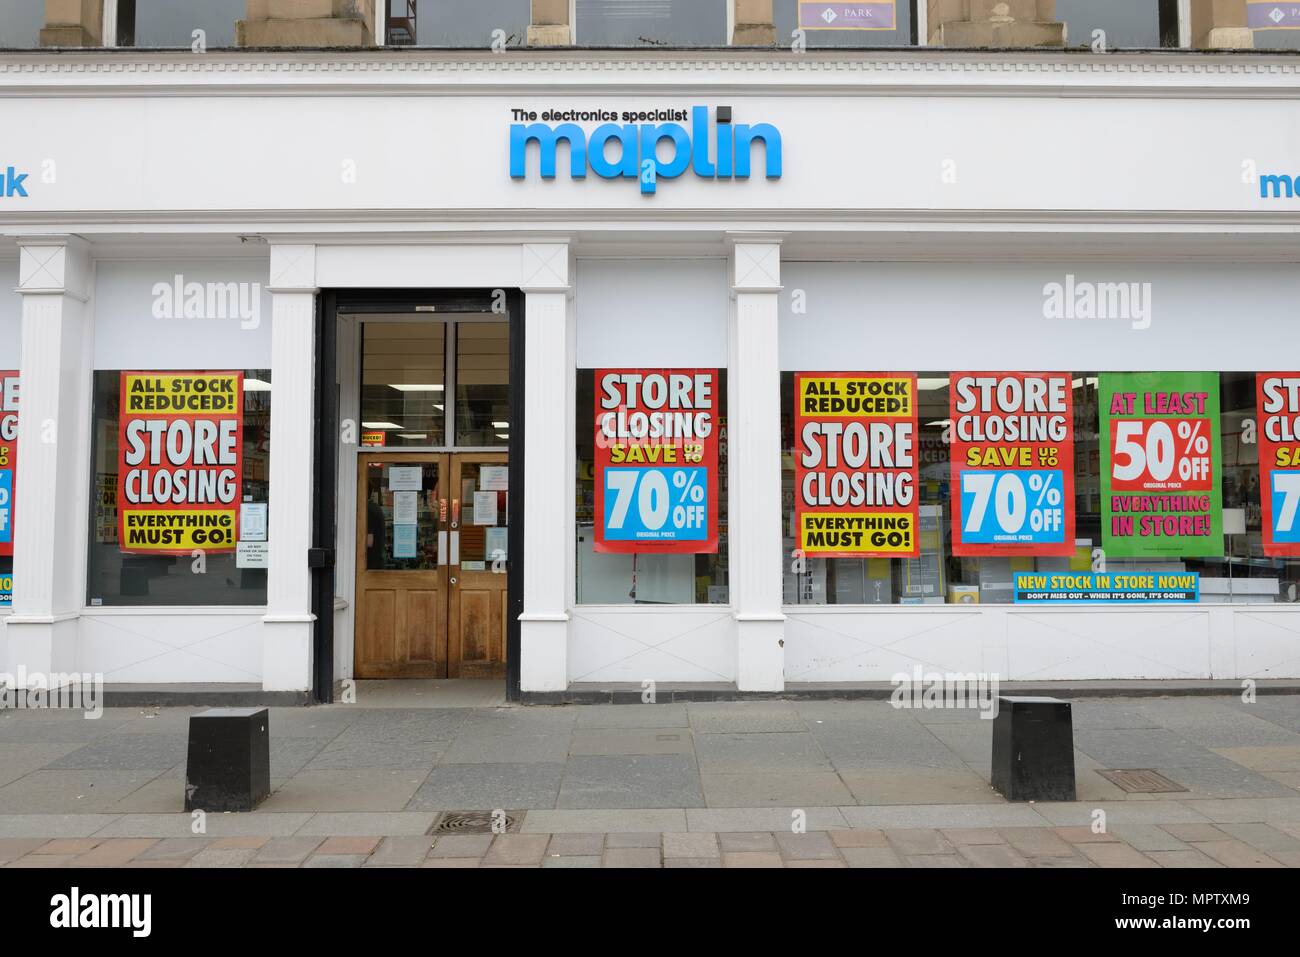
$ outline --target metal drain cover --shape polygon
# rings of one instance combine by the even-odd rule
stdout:
[[[517,833],[523,817],[523,811],[468,810],[445,811],[440,815],[427,833],[431,835],[453,833],[486,834],[497,833]]]
[[[1126,770],[1098,770],[1099,774],[1126,792],[1133,793],[1158,793],[1185,792],[1189,790],[1152,769],[1128,769]]]

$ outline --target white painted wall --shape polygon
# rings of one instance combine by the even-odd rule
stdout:
[[[578,259],[574,295],[577,367],[726,367],[728,363],[727,322],[729,290],[725,260]],[[644,681],[732,682],[736,674],[736,626],[729,606],[682,606],[578,605],[571,596],[567,669],[569,682],[636,682]],[[678,564],[674,581],[694,595],[694,556],[666,556],[663,561]],[[586,561],[617,568],[626,578],[629,561],[619,556],[591,556],[588,551]]]
[[[727,313],[729,293],[725,260],[719,259],[578,259],[574,297],[578,368],[679,366],[722,367],[727,365]]]
[[[190,95],[159,96],[148,101],[114,96],[6,97],[0,104],[0,128],[24,130],[5,153],[18,170],[41,170],[43,159],[58,157],[58,187],[30,179],[26,211],[201,210],[620,210],[767,210],[784,213],[857,210],[1238,210],[1289,208],[1286,201],[1260,199],[1257,183],[1242,180],[1242,158],[1252,158],[1261,173],[1293,172],[1297,133],[1279,99],[1099,95],[1083,69],[1040,65],[1034,71],[951,66],[944,74],[923,63],[892,76],[854,67],[808,75],[820,62],[782,66],[792,84],[777,95],[738,91],[691,93],[686,71],[665,72],[663,94],[611,92],[631,80],[625,62],[583,72],[586,93],[531,91],[528,85],[559,82],[558,71],[511,70],[517,93],[465,95],[466,88],[516,64],[475,62],[453,81],[454,67],[412,78],[424,96],[395,95],[390,84],[404,80],[387,60],[382,79],[336,68],[337,81],[373,86],[370,96],[342,95],[326,87],[313,96],[287,97],[202,89],[228,79],[223,56],[210,53]],[[660,182],[654,198],[641,195],[636,180],[570,179],[567,168],[553,180],[541,181],[533,154],[527,179],[511,180],[508,165],[510,110],[732,106],[735,123],[773,123],[783,135],[783,177],[717,181],[691,174]],[[1276,86],[1295,96],[1296,74],[1252,66],[1219,80],[1236,65],[1162,62],[1167,85],[1192,78],[1226,87],[1234,80]],[[700,91],[749,79],[773,82],[751,65],[727,71],[712,63],[696,70]],[[1050,85],[1056,96],[962,95],[999,74],[1008,88]],[[252,149],[215,148],[210,138],[183,135],[196,118]],[[895,95],[891,89],[910,82],[928,84],[926,99]],[[1064,110],[1059,92],[1080,86]],[[1157,81],[1135,70],[1127,82]]]
[[[790,263],[785,264],[779,329],[781,366],[786,371],[862,368],[921,370],[1052,368],[1098,371],[1212,369],[1216,371],[1256,371],[1287,363],[1277,353],[1300,314],[1300,268],[1288,264],[1064,263]],[[1152,308],[1150,328],[1138,329],[1124,320],[1044,319],[1044,285],[1064,282],[1068,273],[1078,281],[1150,283]],[[792,313],[797,290],[805,295],[806,313]]]
[[[140,368],[209,369],[259,369],[271,366],[271,297],[268,291],[268,260],[206,260],[100,261],[96,266],[94,369],[120,370]],[[182,275],[185,283],[244,283],[256,296],[252,318],[157,318],[154,313],[157,285],[174,286],[176,275]]]

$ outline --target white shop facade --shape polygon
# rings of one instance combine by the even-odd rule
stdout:
[[[884,681],[915,668],[1033,681],[1300,677],[1300,569],[1289,518],[1300,295],[1300,143],[1293,117],[1300,73],[1288,55],[969,54],[919,50],[902,53],[410,53],[11,54],[0,60],[6,186],[0,209],[0,372],[17,377],[8,555],[0,554],[13,591],[2,634],[4,673],[95,673],[111,685],[217,685],[328,697],[350,678],[484,678],[525,699],[652,684],[764,692]],[[907,400],[885,411],[893,444],[858,471],[902,520],[818,527],[810,491],[852,486],[809,457],[808,421],[850,423],[832,397],[872,384]],[[661,385],[707,416],[706,436],[675,443],[692,468],[638,468],[623,502],[600,410],[652,405]],[[808,528],[904,528],[908,541],[856,536],[830,548]],[[986,477],[999,530],[971,512],[982,485],[951,465],[955,454]],[[1031,441],[1010,430],[1038,415],[1056,429]],[[828,490],[821,511],[852,513],[853,507]]]

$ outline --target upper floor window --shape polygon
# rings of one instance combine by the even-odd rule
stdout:
[[[1300,49],[1300,3],[1257,0],[1247,0],[1246,10],[1248,26],[1252,33],[1253,44],[1256,49],[1270,49],[1289,50]]]
[[[247,0],[116,0],[115,11],[110,3],[108,25],[116,46],[146,48],[229,48],[237,45],[236,22],[245,18],[248,4]]]
[[[1177,0],[1056,0],[1056,19],[1066,24],[1066,46],[1092,48],[1099,51],[1119,49],[1150,49],[1179,46]]]
[[[522,46],[526,44],[531,15],[530,0],[387,0],[387,24],[386,43],[395,46],[418,46],[438,48],[473,48],[484,49]]]
[[[41,31],[45,25],[44,4],[26,0],[0,0],[0,49],[31,49],[42,45]]]
[[[727,7],[732,0],[575,0],[575,41],[578,45],[593,47],[706,47],[727,45]]]
[[[885,2],[847,3],[814,2],[810,0],[773,0],[773,15],[777,46],[790,47],[798,39],[808,47],[881,47],[914,45],[917,41],[916,0],[889,0]]]

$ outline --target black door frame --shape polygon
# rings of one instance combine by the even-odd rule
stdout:
[[[316,321],[315,406],[317,428],[314,441],[312,546],[308,556],[311,573],[311,607],[315,619],[313,631],[313,697],[320,704],[334,701],[334,596],[336,592],[335,559],[337,552],[338,468],[340,437],[337,318],[339,314],[404,313],[432,318],[456,312],[499,312],[504,305],[509,325],[510,437],[506,448],[512,479],[507,490],[508,514],[516,518],[509,537],[511,557],[507,567],[506,700],[520,700],[520,616],[523,611],[524,553],[524,434],[525,424],[524,381],[524,296],[519,289],[404,289],[400,290],[322,290],[317,297]]]

